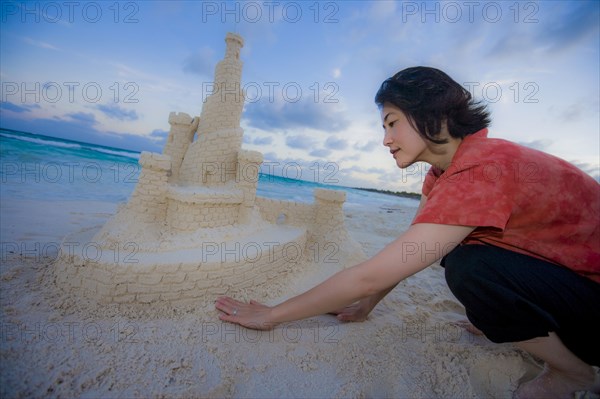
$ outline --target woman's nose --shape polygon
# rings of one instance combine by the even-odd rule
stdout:
[[[386,131],[383,138],[383,144],[384,146],[388,146],[390,145],[392,141],[391,139],[391,135]]]

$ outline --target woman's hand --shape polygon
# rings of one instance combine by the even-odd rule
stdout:
[[[340,309],[330,312],[331,315],[336,315],[337,319],[341,321],[350,322],[361,322],[367,319],[368,315],[373,308],[371,299],[368,297],[359,301]]]
[[[260,330],[269,330],[274,328],[278,324],[271,321],[271,307],[262,304],[252,300],[248,303],[238,301],[228,297],[219,297],[215,303],[215,308],[222,312],[219,316],[219,319],[225,321],[237,324],[251,329]]]
[[[455,323],[458,326],[463,328],[467,331],[474,335],[479,336],[484,336],[485,334],[471,323],[469,320],[461,320]]]

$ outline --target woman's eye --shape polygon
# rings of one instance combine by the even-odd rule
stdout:
[[[389,122],[389,126],[390,128],[394,126],[395,121],[391,122]]]

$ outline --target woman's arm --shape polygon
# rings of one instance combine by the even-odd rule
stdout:
[[[340,272],[308,291],[271,308],[254,302],[248,304],[225,297],[219,298],[216,303],[216,308],[224,313],[219,316],[223,320],[236,323],[252,328],[268,329],[281,322],[297,320],[333,311],[370,295],[374,295],[392,287],[399,282],[425,268],[449,252],[472,231],[474,227],[427,224],[414,224],[397,239],[388,245],[371,259]]]
[[[356,303],[352,304],[340,309],[331,312],[332,314],[337,315],[338,319],[345,321],[364,321],[368,315],[383,298],[396,287],[397,283],[392,286],[381,291],[375,294],[360,300]],[[422,193],[418,207],[415,214],[415,218],[423,208],[427,200],[426,196]]]
[[[427,196],[423,194],[421,194],[420,202],[414,217],[413,220],[414,222],[414,220],[419,213],[423,208],[425,205],[427,200]]]

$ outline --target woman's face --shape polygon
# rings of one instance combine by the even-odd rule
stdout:
[[[381,112],[381,116],[385,133],[383,145],[388,147],[399,168],[405,168],[419,161],[424,161],[423,156],[426,152],[428,148],[427,143],[410,124],[407,118],[401,110],[393,105],[385,102]]]

